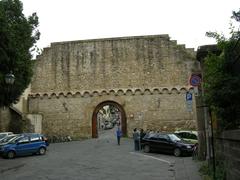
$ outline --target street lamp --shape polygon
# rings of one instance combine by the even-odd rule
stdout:
[[[7,86],[7,101],[11,101],[9,99],[11,98],[10,93],[10,86],[13,85],[14,81],[15,81],[15,77],[12,73],[12,71],[9,72],[11,73],[6,74],[5,77],[5,82]],[[7,104],[9,103],[7,102],[6,102]]]
[[[14,83],[15,79],[15,77],[12,73],[12,70],[11,72],[5,75],[5,80],[6,84],[11,85]]]

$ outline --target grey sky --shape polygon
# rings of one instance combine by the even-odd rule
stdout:
[[[232,11],[240,8],[240,0],[162,0],[22,0],[24,7],[24,14],[27,16],[36,11],[39,17],[40,24],[39,28],[41,33],[41,38],[37,45],[41,48],[49,46],[51,42],[91,39],[114,37],[163,34],[169,34],[172,40],[177,40],[179,44],[184,44],[189,48],[196,48],[201,45],[214,43],[215,41],[205,36],[206,31],[218,31],[228,35],[228,31]]]

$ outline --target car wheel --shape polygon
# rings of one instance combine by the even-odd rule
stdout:
[[[144,147],[144,151],[145,153],[149,153],[150,151],[150,146],[149,145],[145,145]]]
[[[7,158],[12,159],[15,157],[15,152],[13,151],[9,151],[7,154]]]
[[[44,155],[46,153],[46,149],[43,147],[42,146],[39,150],[39,154],[42,155]]]
[[[174,150],[174,154],[177,158],[178,157],[181,155],[181,150],[179,148],[175,148]]]

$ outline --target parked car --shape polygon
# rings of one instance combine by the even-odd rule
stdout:
[[[0,145],[8,144],[8,143],[17,138],[23,135],[19,134],[11,134],[13,135],[9,135],[0,140]]]
[[[9,135],[12,135],[14,133],[12,132],[1,132],[0,135],[0,140],[4,138]]]
[[[21,134],[23,135],[9,142],[7,143],[9,144],[0,145],[0,154],[4,157],[6,157],[10,159],[14,158],[16,156],[28,155],[33,154],[38,154],[43,155],[45,154],[47,149],[48,143],[45,139],[44,135],[35,133],[29,133],[25,134]]]
[[[193,151],[193,144],[190,144],[186,142],[185,141],[174,134],[166,133],[155,133],[151,135],[152,136],[147,135],[143,138],[141,142],[141,146],[143,147],[144,152],[149,153],[147,152],[154,151],[173,154],[176,156],[187,155],[191,155]]]
[[[190,142],[190,143],[194,144],[198,143],[198,135],[197,131],[181,130],[179,131],[175,131],[174,135],[175,134],[186,141]]]

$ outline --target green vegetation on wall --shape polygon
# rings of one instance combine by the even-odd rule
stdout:
[[[205,95],[206,101],[210,107],[210,108],[216,115],[218,120],[219,130],[239,128],[240,122],[240,58],[240,34],[239,29],[237,30],[231,25],[230,38],[227,38],[222,35],[215,32],[208,32],[207,35],[216,39],[219,50],[222,52],[220,55],[213,54],[209,54],[205,60],[204,65],[204,81]],[[238,24],[240,21],[240,10],[238,12],[234,12],[232,17]]]

